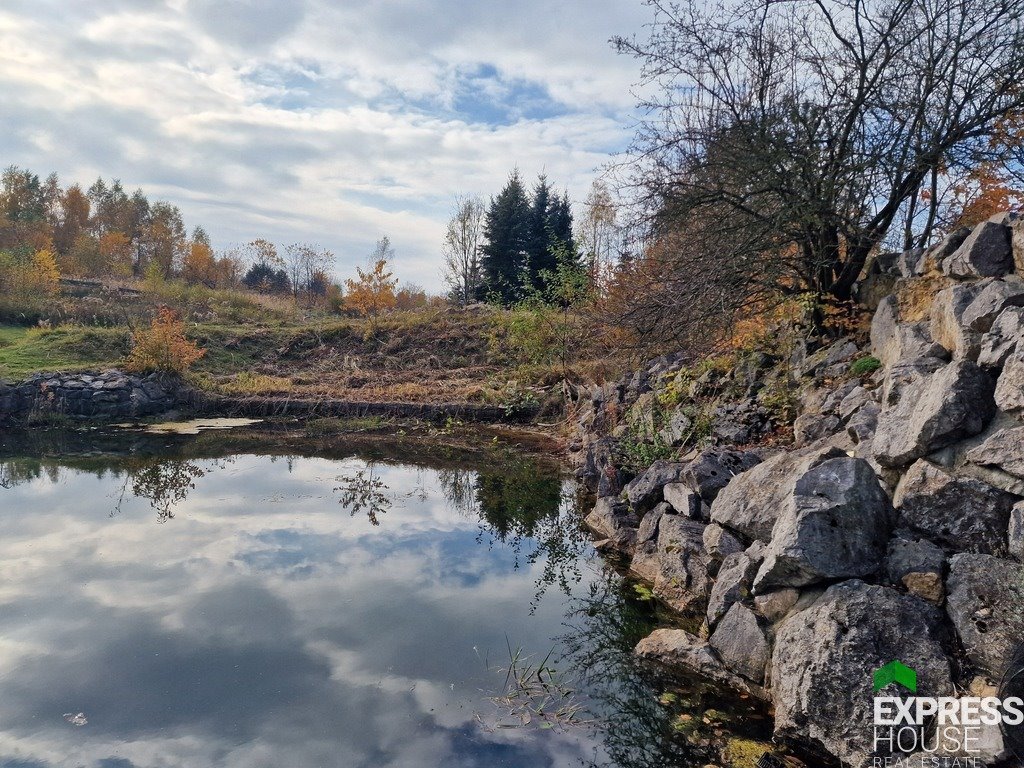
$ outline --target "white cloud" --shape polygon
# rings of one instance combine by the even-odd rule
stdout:
[[[87,183],[100,173],[179,204],[191,224],[204,224],[220,246],[262,236],[282,242],[317,240],[339,255],[336,270],[343,277],[365,258],[375,239],[387,232],[396,246],[398,277],[439,289],[436,256],[451,200],[457,192],[493,194],[514,164],[529,176],[542,171],[581,199],[596,169],[629,140],[634,63],[615,54],[606,41],[612,34],[638,32],[648,13],[640,3],[605,0],[554,4],[450,1],[444,4],[397,0],[356,3],[322,0],[186,0],[74,5],[16,0],[0,14],[0,86],[6,97],[0,120],[0,157],[7,162]],[[516,116],[519,96],[541,110],[537,115]]]

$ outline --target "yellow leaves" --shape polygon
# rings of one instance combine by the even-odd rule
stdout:
[[[109,273],[119,277],[130,277],[133,270],[133,248],[130,238],[122,232],[112,231],[103,234],[99,241],[99,249],[104,269]]]
[[[133,336],[133,346],[125,366],[128,370],[136,372],[160,372],[182,374],[188,370],[193,364],[204,356],[206,351],[187,339],[184,334],[185,326],[176,313],[168,307],[161,307],[156,318],[154,318],[149,329],[136,332]]]
[[[397,305],[396,289],[398,281],[393,276],[386,259],[380,257],[365,270],[357,267],[358,280],[349,279],[345,281],[346,286],[345,307],[361,315],[374,317],[383,312],[393,309]]]
[[[199,241],[193,241],[190,245],[182,266],[182,275],[188,283],[202,283],[212,287],[217,281],[217,266],[212,248],[206,243]]]
[[[36,252],[32,257],[31,266],[31,281],[35,289],[49,295],[53,295],[59,292],[60,273],[55,254],[52,250],[47,248]]]

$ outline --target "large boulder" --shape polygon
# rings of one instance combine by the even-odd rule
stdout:
[[[1018,502],[1011,511],[1010,520],[1008,530],[1008,549],[1010,556],[1020,562],[1024,562],[1024,502]]]
[[[948,552],[970,552],[1005,555],[1007,544],[1006,537],[1010,511],[1016,500],[1014,496],[974,478],[957,476],[940,467],[920,459],[910,468],[897,486],[893,499],[899,518],[899,524],[940,545]]]
[[[765,672],[769,659],[769,646],[765,631],[760,625],[756,614],[748,607],[740,603],[734,603],[709,638],[709,643],[727,668],[739,674],[751,682],[760,685],[764,682]]]
[[[811,607],[795,612],[778,625],[771,664],[771,676],[776,713],[775,728],[777,736],[819,746],[852,766],[868,766],[873,755],[873,672],[896,659],[917,671],[917,691],[920,696],[950,696],[953,692],[950,666],[942,644],[941,613],[929,603],[886,587],[868,585],[858,579],[831,586]]]
[[[970,450],[967,454],[967,460],[977,465],[997,469],[1010,475],[1015,478],[1024,480],[1024,426],[999,430],[992,435],[980,445]]]
[[[949,575],[947,581],[947,612],[960,638],[967,656],[976,669],[994,680],[999,680],[1007,670],[1012,655],[1024,637],[1024,566],[996,557],[980,554],[960,554],[951,558]]]
[[[628,549],[635,541],[637,529],[640,524],[638,516],[623,502],[612,497],[598,498],[594,509],[585,518],[586,525],[598,534],[612,542],[619,549]]]
[[[691,461],[687,463],[682,474],[682,481],[692,490],[699,494],[706,503],[711,504],[722,489],[726,487],[734,477],[752,468],[761,462],[760,454],[752,451],[741,451],[715,447],[702,451]]]
[[[663,489],[666,484],[678,481],[685,466],[681,463],[664,460],[657,460],[647,470],[629,482],[624,489],[630,504],[638,515],[642,515],[664,500]]]
[[[753,591],[760,593],[783,587],[800,587],[834,579],[871,575],[879,569],[886,551],[886,543],[893,525],[893,514],[887,497],[871,465],[866,460],[844,456],[827,460],[808,469],[794,484],[791,495],[784,499],[765,554],[765,559],[755,579]]]
[[[989,330],[982,339],[978,360],[978,364],[984,367],[1001,368],[1005,363],[1008,357],[1020,346],[1021,339],[1024,338],[1024,307],[1010,307],[1001,312],[995,320]]]
[[[711,587],[709,572],[711,559],[703,545],[703,524],[674,514],[663,514],[658,521],[657,539],[637,546],[629,569],[641,578],[653,583],[655,594],[678,612],[687,613],[704,610]]]
[[[1011,246],[1011,232],[1009,227],[988,221],[976,226],[960,247],[943,262],[942,269],[945,274],[958,278],[995,277],[1006,275],[1014,270],[1014,261]]]
[[[946,562],[946,556],[942,549],[926,539],[916,539],[908,531],[890,540],[883,570],[885,581],[892,585],[901,585],[914,594],[937,604],[941,603],[944,596],[943,580]]]
[[[737,532],[749,540],[769,540],[780,512],[787,499],[791,497],[797,481],[811,468],[829,459],[845,456],[844,452],[834,447],[812,447],[787,453],[777,454],[733,479],[717,496],[712,504],[711,515],[712,521]]]
[[[873,317],[871,329],[871,345],[873,353],[886,367],[902,360],[907,361],[922,357],[945,357],[949,355],[944,347],[932,339],[929,322],[899,322],[897,297],[893,295],[883,300]]]
[[[967,311],[986,285],[980,282],[954,285],[937,292],[932,303],[929,330],[931,338],[955,358],[975,360],[980,350],[981,332],[973,330],[968,326],[964,318]]]
[[[763,701],[767,701],[769,697],[768,692],[761,686],[753,683],[728,669],[712,650],[707,642],[682,629],[658,629],[639,642],[634,651],[641,658],[663,664],[675,671],[682,669],[700,677]]]
[[[999,376],[995,391],[995,403],[1001,410],[1012,413],[1024,410],[1024,349],[1018,348],[1007,359],[1002,372]]]
[[[961,320],[970,331],[987,333],[1005,308],[1024,306],[1024,282],[1016,275],[1004,279],[994,280],[988,283],[965,310]]]
[[[876,460],[884,467],[899,467],[964,438],[980,433],[995,414],[994,386],[990,376],[973,363],[966,361],[953,361],[925,379],[906,386],[900,393],[898,403],[882,410],[872,447]]]
[[[743,600],[750,596],[754,577],[763,560],[763,544],[758,542],[747,551],[730,554],[723,560],[710,594],[706,614],[708,626],[712,628],[716,625],[734,604]]]

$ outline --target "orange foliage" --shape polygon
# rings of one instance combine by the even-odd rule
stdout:
[[[346,279],[346,288],[345,305],[349,309],[363,316],[376,316],[382,312],[393,309],[397,303],[395,289],[398,283],[388,268],[387,259],[378,259],[366,270],[357,267],[358,280]]]
[[[108,273],[120,277],[127,277],[131,275],[133,270],[133,249],[131,239],[121,231],[111,231],[103,234],[99,241],[99,250],[102,261]]]
[[[137,332],[133,335],[133,346],[125,367],[133,372],[162,372],[182,375],[197,361],[204,356],[206,351],[187,339],[184,334],[185,327],[183,322],[173,310],[167,307],[161,307],[153,321],[149,329]]]

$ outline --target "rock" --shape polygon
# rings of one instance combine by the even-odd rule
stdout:
[[[947,557],[941,548],[927,540],[896,537],[889,542],[883,570],[886,581],[892,585],[902,584],[905,576],[914,573],[929,573],[936,574],[941,578],[944,572]]]
[[[807,357],[798,372],[802,376],[815,375],[837,364],[851,360],[859,351],[857,345],[849,339],[841,339],[830,346]]]
[[[978,446],[969,451],[966,456],[967,460],[978,465],[996,468],[1019,479],[1024,479],[1024,427],[1016,427],[998,431]]]
[[[956,476],[942,468],[921,459],[909,469],[898,485],[893,498],[900,524],[924,536],[950,552],[971,552],[1002,555],[1006,553],[1006,535],[1010,511],[1016,499],[1012,495],[973,478]]]
[[[832,586],[809,608],[792,614],[777,626],[770,671],[776,710],[775,731],[778,738],[794,739],[820,747],[852,766],[869,765],[873,752],[873,672],[895,659],[899,660],[916,670],[918,696],[950,696],[953,692],[950,665],[941,642],[941,614],[929,603],[886,587],[868,585],[856,579]]]
[[[838,405],[838,416],[845,422],[865,405],[874,402],[874,398],[871,392],[863,386],[857,386],[846,395]]]
[[[1016,412],[1024,409],[1024,350],[1018,348],[1007,358],[1002,372],[999,376],[995,391],[995,402],[999,409],[1008,412]]]
[[[898,319],[898,299],[893,295],[883,300],[873,318],[871,329],[871,344],[872,352],[886,367],[900,361],[907,361],[922,357],[948,357],[948,353],[942,345],[933,340],[928,322],[901,323]]]
[[[999,315],[1008,307],[1019,307],[1024,305],[1024,282],[1015,276],[1004,279],[995,280],[987,284],[965,310],[960,321],[971,331],[987,333]]]
[[[1024,276],[1024,221],[1019,219],[1011,224],[1011,244],[1016,273]]]
[[[682,482],[673,482],[665,485],[663,489],[663,495],[666,502],[673,508],[675,512],[686,517],[697,520],[706,519],[708,515],[699,495],[693,491]]]
[[[831,436],[841,429],[841,422],[839,418],[833,415],[812,414],[808,413],[798,417],[793,424],[794,438],[795,445],[799,448],[807,446],[823,438]]]
[[[708,643],[682,629],[658,629],[639,642],[635,649],[635,653],[642,658],[663,664],[674,670],[683,669],[702,678],[763,701],[767,701],[769,697],[765,689],[728,670],[711,650]]]
[[[744,551],[746,547],[737,537],[721,526],[715,523],[711,523],[704,528],[703,539],[705,549],[712,558],[721,560],[731,554]]]
[[[633,433],[642,439],[652,439],[655,434],[655,413],[657,401],[653,392],[646,392],[639,396],[626,413],[626,421]]]
[[[742,552],[730,554],[725,558],[720,567],[709,597],[706,615],[709,627],[714,627],[734,604],[743,600],[749,596],[754,577],[763,559],[763,554],[760,547],[752,553]]]
[[[1011,233],[1009,227],[991,222],[985,222],[976,226],[960,247],[943,262],[942,271],[946,274],[957,278],[988,277],[997,277],[1005,275],[1013,271],[1014,261],[1011,245]]]
[[[846,432],[856,446],[866,442],[872,438],[876,431],[881,408],[876,402],[869,402],[856,412],[849,421],[846,428]]]
[[[649,542],[637,550],[630,565],[630,570],[654,585],[654,594],[665,601],[670,606],[681,613],[689,613],[699,609],[703,611],[711,588],[711,580],[708,574],[710,558],[703,546],[703,524],[675,515],[663,515],[659,520],[657,542]]]
[[[999,315],[983,338],[981,342],[978,364],[985,367],[1001,368],[1012,353],[1021,346],[1020,342],[1024,335],[1024,308],[1018,307],[1011,307],[1006,309]]]
[[[756,615],[751,609],[738,602],[732,605],[709,639],[709,643],[726,667],[754,683],[760,685],[764,682],[765,671],[769,660],[769,647],[764,631],[760,626]]]
[[[941,605],[944,598],[944,588],[941,576],[935,573],[908,573],[901,579],[902,583],[907,589],[910,594],[923,598],[936,605]]]
[[[759,595],[754,598],[755,610],[773,625],[787,616],[797,603],[801,594],[796,588],[784,588],[778,590]]]
[[[760,456],[752,451],[741,451],[719,448],[713,448],[703,451],[687,464],[682,475],[682,480],[692,490],[696,491],[706,503],[711,504],[720,492],[736,476],[752,468],[761,462]]]
[[[912,360],[908,362],[898,362],[885,369],[885,373],[883,378],[881,403],[883,407],[896,404],[904,391],[927,380],[930,376],[945,366],[947,362],[937,357],[926,357]]]
[[[594,509],[585,519],[585,523],[598,534],[610,540],[619,548],[627,549],[634,543],[639,520],[636,514],[624,503],[612,497],[599,498]]]
[[[624,490],[630,504],[638,515],[642,515],[664,500],[663,489],[666,484],[678,481],[685,466],[679,463],[662,460],[657,460],[647,470],[627,484]]]
[[[1010,556],[1014,557],[1017,561],[1024,562],[1024,502],[1018,502],[1011,511],[1010,520],[1008,530],[1008,551]]]
[[[917,248],[903,251],[897,258],[896,263],[896,267],[903,277],[914,277],[922,275],[924,272],[925,261],[924,257],[925,251],[921,248]]]
[[[924,256],[925,267],[931,260],[940,271],[946,260],[961,247],[972,231],[970,227],[963,227],[947,235],[938,243],[926,249]]]
[[[662,502],[644,516],[636,532],[635,541],[638,546],[650,542],[656,542],[657,538],[659,523],[662,516],[667,513],[671,513],[671,507],[667,502]]]
[[[679,446],[689,435],[692,428],[692,420],[678,407],[668,418],[664,427],[658,432],[658,436],[669,446]]]
[[[960,638],[968,658],[976,668],[994,680],[999,680],[1006,671],[1014,651],[1024,636],[1024,566],[989,555],[979,554],[960,554],[951,558],[947,587],[946,610]]]
[[[879,484],[876,474],[866,460],[843,456],[825,461],[809,469],[794,485],[792,495],[785,499],[765,553],[765,560],[754,581],[754,591],[759,593],[782,587],[800,587],[832,579],[869,575],[878,571],[886,552],[886,545],[893,523],[893,515],[888,498]]]
[[[733,479],[716,497],[711,509],[711,520],[736,532],[750,540],[769,541],[780,511],[786,500],[792,496],[794,487],[799,479],[811,468],[827,460],[845,455],[841,450],[831,447],[812,447],[774,456]]]
[[[992,379],[974,363],[954,360],[923,381],[907,385],[901,392],[897,404],[883,409],[873,441],[874,456],[883,467],[899,467],[964,438],[980,433],[995,414]]]
[[[938,292],[933,300],[929,330],[931,337],[956,359],[976,360],[980,350],[981,334],[969,328],[964,319],[965,313],[985,287],[985,283],[970,283],[950,286]]]

